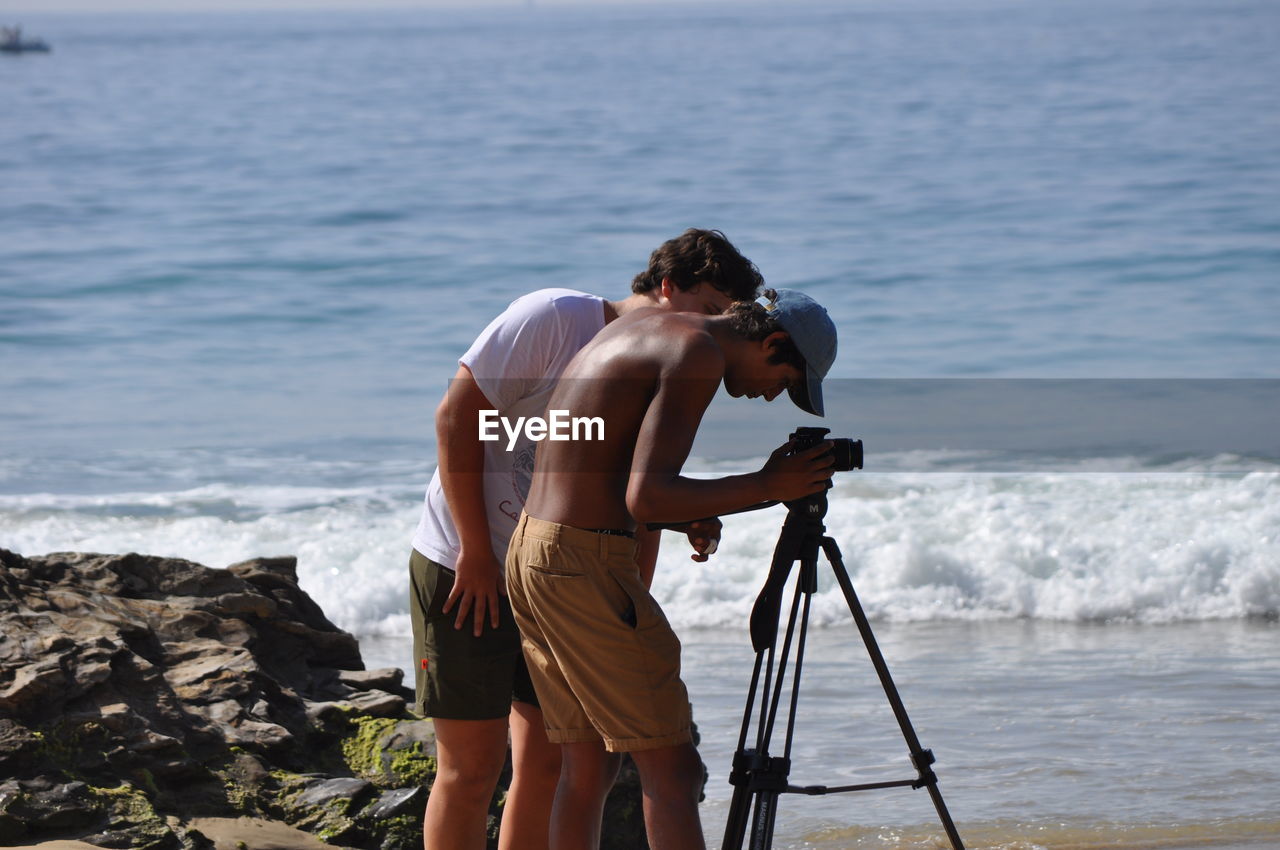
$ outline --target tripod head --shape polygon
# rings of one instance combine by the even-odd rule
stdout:
[[[754,651],[759,652],[773,645],[776,640],[784,588],[793,563],[800,559],[803,570],[807,570],[811,581],[819,550],[823,544],[825,533],[824,521],[829,505],[827,494],[832,485],[829,479],[824,489],[803,498],[785,502],[788,514],[780,534],[769,573],[753,608],[750,620],[750,630]],[[835,471],[848,471],[863,466],[863,441],[844,438],[828,438],[829,428],[801,427],[790,435],[795,451],[802,451],[829,439],[833,446],[831,452]]]

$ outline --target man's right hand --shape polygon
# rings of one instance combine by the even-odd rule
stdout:
[[[479,637],[482,633],[487,613],[490,626],[495,629],[499,626],[499,595],[505,595],[505,588],[499,563],[490,550],[473,557],[463,548],[455,564],[455,580],[450,593],[442,608],[444,613],[449,613],[456,603],[458,607],[455,622],[455,629],[462,629],[468,615],[474,612],[474,636]]]
[[[833,446],[832,441],[825,441],[806,450],[792,454],[795,441],[789,441],[773,452],[761,471],[768,499],[784,502],[802,498],[823,491],[834,472],[834,459],[831,453]]]
[[[461,364],[437,409],[435,419],[439,460],[440,482],[462,544],[455,566],[455,582],[442,610],[447,614],[458,604],[455,628],[462,629],[467,616],[474,612],[474,634],[480,636],[487,618],[494,629],[499,622],[499,594],[505,594],[500,565],[491,546],[482,475],[485,467],[484,444],[477,439],[476,425],[479,410],[494,407],[480,389],[468,367]]]

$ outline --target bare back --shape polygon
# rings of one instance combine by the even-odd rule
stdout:
[[[675,473],[688,453],[702,415],[724,374],[724,359],[708,328],[715,318],[648,308],[635,311],[612,322],[575,356],[563,374],[548,404],[548,410],[566,410],[571,418],[599,417],[604,423],[602,439],[539,442],[534,477],[525,509],[530,516],[580,528],[634,529],[635,523],[627,507],[626,496],[632,465],[650,464],[656,440],[663,441],[665,458],[677,457]],[[671,413],[676,413],[681,425],[671,428]],[[666,423],[661,434],[655,433],[658,421]]]

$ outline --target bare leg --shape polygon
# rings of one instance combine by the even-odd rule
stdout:
[[[541,710],[530,704],[517,701],[512,703],[510,722],[512,746],[513,776],[503,811],[498,850],[548,850],[551,814],[561,770],[560,745],[551,744],[547,739]]]
[[[437,774],[428,800],[423,829],[425,850],[485,850],[488,809],[506,758],[508,718],[493,720],[460,720],[438,719],[434,721],[437,755]]]
[[[706,850],[697,807],[702,775],[701,761],[692,743],[632,753],[641,778],[646,829],[652,850]]]
[[[605,800],[616,778],[621,761],[621,755],[606,752],[602,741],[561,745],[563,762],[552,815],[551,832],[551,846],[557,850],[599,850],[601,835],[601,822]]]

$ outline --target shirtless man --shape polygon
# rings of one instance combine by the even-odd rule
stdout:
[[[784,445],[756,472],[710,480],[680,475],[705,410],[722,382],[731,396],[773,399],[785,390],[802,410],[822,415],[821,382],[835,357],[836,331],[825,310],[799,291],[772,292],[768,308],[752,302],[733,304],[724,315],[709,317],[641,309],[609,325],[568,364],[547,408],[605,420],[602,439],[541,443],[529,497],[508,551],[506,569],[510,599],[551,742],[561,744],[563,766],[552,813],[551,846],[557,850],[597,850],[602,810],[622,752],[630,752],[640,772],[649,845],[657,850],[704,848],[697,808],[702,766],[691,740],[691,708],[679,672],[679,642],[637,571],[633,534],[639,522],[678,523],[729,512],[767,500],[793,500],[823,490],[832,474],[829,442],[792,455]]]

